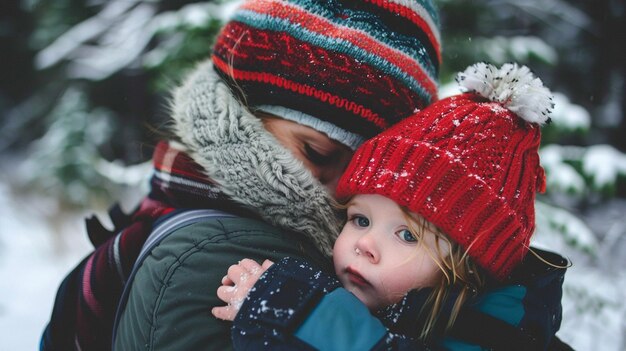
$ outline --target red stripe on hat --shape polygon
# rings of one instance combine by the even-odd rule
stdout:
[[[236,69],[230,66],[214,54],[212,58],[216,67],[236,80],[255,81],[261,82],[303,94],[346,110],[354,114],[359,115],[365,119],[373,123],[379,128],[384,129],[388,128],[388,123],[371,110],[355,102],[305,84],[301,84],[269,73],[247,71]]]
[[[331,22],[292,5],[284,4],[271,0],[259,0],[245,3],[241,8],[265,15],[287,20],[304,28],[314,33],[320,34],[326,37],[344,40],[359,48],[376,55],[396,66],[416,80],[433,96],[437,96],[437,88],[436,84],[428,75],[424,73],[424,70],[415,59],[398,50],[389,47],[367,35],[361,31],[342,26],[338,26]],[[280,6],[280,11],[275,8]]]

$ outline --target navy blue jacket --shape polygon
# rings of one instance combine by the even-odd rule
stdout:
[[[461,311],[453,328],[444,334],[444,326],[438,326],[432,339],[418,342],[416,334],[421,328],[420,309],[428,293],[426,289],[411,292],[400,302],[373,315],[353,294],[342,288],[336,278],[326,274],[303,261],[286,258],[272,266],[256,283],[235,319],[232,330],[233,343],[236,350],[256,350],[260,349],[283,350],[483,350],[566,350],[570,348],[555,337],[561,322],[561,308],[562,286],[565,270],[548,265],[530,254],[505,282],[490,282],[485,292],[467,303],[465,308]],[[533,249],[549,262],[561,266],[568,262],[560,256],[549,252]]]

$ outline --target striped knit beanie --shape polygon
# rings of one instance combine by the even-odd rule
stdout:
[[[545,191],[545,176],[539,160],[540,125],[551,121],[548,117],[553,105],[550,92],[526,67],[508,63],[499,69],[487,64],[475,64],[456,77],[467,93],[443,99],[364,143],[357,151],[338,185],[337,194],[340,199],[357,194],[380,194],[422,216],[467,250],[469,255],[496,278],[503,279],[526,254],[535,226],[534,200],[536,191]]]
[[[354,149],[365,140],[436,100],[439,65],[441,61],[438,12],[431,0],[251,0],[243,3],[235,12],[216,39],[213,55],[214,67],[249,106],[314,128]]]

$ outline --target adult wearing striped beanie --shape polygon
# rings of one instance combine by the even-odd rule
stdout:
[[[437,82],[441,56],[438,13],[431,1],[419,0],[369,0],[357,1],[335,0],[257,0],[244,2],[217,38],[213,56],[214,66],[236,92],[240,93],[249,106],[314,128],[354,149],[362,142],[437,99]]]
[[[228,266],[244,258],[277,260],[286,256],[306,259],[331,269],[330,255],[340,224],[332,205],[335,186],[353,151],[365,140],[436,100],[437,74],[440,62],[440,47],[437,13],[430,0],[349,1],[329,0],[245,0],[217,37],[213,57],[198,65],[174,92],[171,109],[174,140],[160,143],[155,150],[150,192],[128,219],[112,221],[117,227],[111,232],[94,220],[88,222],[89,237],[97,248],[62,282],[50,322],[42,339],[42,350],[126,350],[147,349],[188,350],[231,349],[230,326],[209,316],[211,308],[221,304],[215,293]],[[176,228],[132,270],[143,245],[163,217],[192,209],[214,210],[236,216],[209,220]],[[314,150],[313,142],[321,142],[326,150]]]

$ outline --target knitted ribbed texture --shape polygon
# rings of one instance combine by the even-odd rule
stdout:
[[[521,261],[528,249],[529,241],[535,227],[534,201],[536,190],[543,191],[545,184],[544,172],[539,163],[538,149],[540,142],[540,129],[538,125],[526,122],[498,103],[491,102],[475,94],[469,93],[441,100],[363,144],[358,150],[340,182],[337,191],[339,198],[355,194],[378,194],[383,195],[419,214],[439,228],[468,251],[469,255],[497,278],[505,278],[514,266]]]
[[[354,148],[364,140],[375,135],[389,126],[436,100],[438,71],[440,62],[440,45],[437,10],[429,0],[361,1],[331,0],[257,0],[244,2],[217,38],[213,58],[217,70],[226,77],[233,90],[242,94],[249,106],[274,105],[301,112],[293,117],[296,121],[302,114],[330,122],[332,128],[340,128],[340,134],[328,129],[328,124],[320,124],[326,129],[320,130],[339,140],[347,132],[360,137],[358,143],[351,138],[339,141]]]
[[[219,191],[234,201],[258,214],[268,223],[306,236],[326,255],[331,256],[334,239],[340,230],[340,224],[332,207],[332,198],[320,182],[285,148],[265,129],[261,121],[245,109],[212,67],[211,60],[200,64],[175,92],[172,110],[176,135],[187,148],[186,152],[210,179],[219,185]]]

